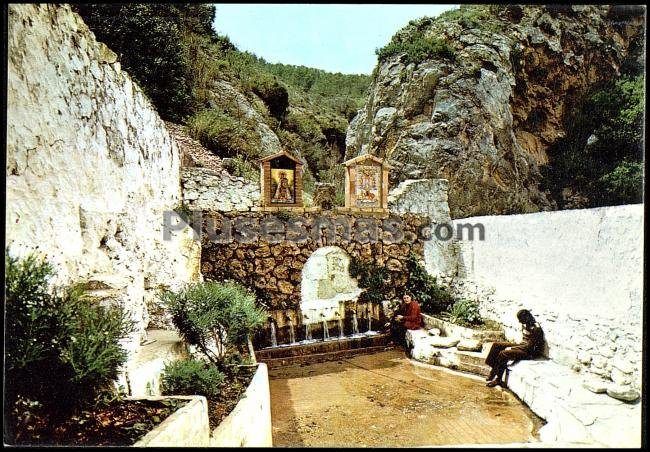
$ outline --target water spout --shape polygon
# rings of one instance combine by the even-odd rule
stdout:
[[[271,317],[269,320],[270,321],[271,341],[271,346],[273,347],[277,347],[277,341],[276,332],[275,323]]]
[[[296,342],[295,332],[291,317],[288,314],[286,317],[288,322],[289,330],[289,336],[290,344],[292,344],[296,343]]]
[[[312,339],[311,331],[309,322],[308,324],[307,322],[305,325],[305,341],[311,341]]]
[[[372,331],[372,305],[370,304],[369,303],[367,311],[368,317],[368,331]]]
[[[322,321],[323,331],[323,341],[326,341],[328,338],[329,340],[329,331],[328,327],[327,322],[324,318]],[[325,317],[324,314],[321,314],[321,317]]]
[[[339,335],[339,339],[340,339],[344,338],[344,334],[343,321],[341,317],[340,316],[339,312],[337,312],[336,315],[338,323]]]
[[[358,327],[358,323],[357,318],[356,311],[353,311],[352,316],[352,334],[355,335],[359,334]]]

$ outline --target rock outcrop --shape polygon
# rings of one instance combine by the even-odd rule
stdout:
[[[136,323],[137,330],[129,344],[131,352],[137,348],[148,321],[147,305],[154,302],[156,289],[176,286],[199,277],[200,243],[193,241],[191,229],[177,232],[170,241],[163,238],[163,212],[177,207],[181,200],[179,147],[142,91],[120,67],[113,52],[95,38],[79,16],[67,6],[16,4],[9,7],[8,24],[7,206],[6,217],[7,244],[11,253],[19,255],[35,251],[40,252],[56,267],[59,283],[88,282],[94,297],[123,305]]]
[[[539,188],[540,176],[539,167],[547,162],[546,149],[565,134],[563,119],[574,103],[591,86],[609,78],[617,73],[633,38],[644,32],[644,9],[615,6],[509,6],[500,7],[473,6],[466,9],[466,13],[482,8],[488,19],[468,22],[463,12],[415,21],[397,33],[393,41],[407,41],[417,36],[442,38],[453,50],[453,58],[437,57],[409,63],[404,53],[397,53],[380,60],[366,105],[352,121],[346,138],[347,158],[367,152],[389,157],[396,165],[393,183],[407,179],[428,178],[446,178],[450,183],[449,202],[453,218],[490,214],[515,213],[552,209],[553,205]]]

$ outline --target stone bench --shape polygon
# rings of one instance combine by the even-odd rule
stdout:
[[[599,394],[590,391],[583,386],[584,377],[567,367],[548,360],[522,360],[510,366],[510,371],[506,381],[508,388],[530,407],[532,411],[548,423],[540,429],[540,439],[545,442],[566,442],[591,444],[608,447],[641,447],[641,403],[631,404],[613,398],[603,393]]]
[[[546,359],[519,361],[510,365],[506,378],[507,387],[534,412],[548,423],[540,429],[540,437],[543,442],[555,444],[566,443],[612,447],[639,447],[641,435],[641,405],[626,403],[604,394],[594,393],[584,387],[584,376],[567,367]],[[492,342],[483,342],[481,351],[473,352],[459,350],[454,346],[460,339],[430,335],[426,329],[406,331],[406,341],[411,358],[423,362],[486,376],[490,369],[484,362]]]

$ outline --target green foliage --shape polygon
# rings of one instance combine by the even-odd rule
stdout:
[[[479,302],[471,300],[462,299],[455,302],[449,309],[450,320],[454,323],[465,326],[479,325],[484,323],[479,311]]]
[[[643,200],[643,162],[631,162],[623,161],[612,171],[606,174],[600,178],[599,182],[603,187],[609,198],[616,204],[632,203],[641,203]]]
[[[442,13],[436,19],[437,23],[442,21],[449,22],[453,21],[458,23],[463,27],[469,29],[477,29],[494,33],[502,31],[503,27],[503,23],[498,18],[498,14],[501,10],[502,6],[494,5],[462,5],[457,9],[453,9]]]
[[[197,347],[208,359],[221,368],[224,367],[223,358],[229,344],[240,348],[244,345],[254,329],[263,324],[266,318],[265,312],[256,306],[255,297],[244,287],[234,282],[224,282],[209,281],[201,283],[190,284],[178,292],[164,291],[161,295],[161,299],[172,315],[173,322],[185,341]],[[216,341],[217,353],[212,350],[211,345],[212,341]]]
[[[251,162],[241,155],[236,155],[235,157],[229,158],[224,158],[222,161],[223,167],[231,174],[238,177],[241,177],[254,182],[259,182],[260,174],[259,169]]]
[[[103,392],[109,390],[127,356],[119,341],[132,331],[132,325],[120,308],[101,306],[86,297],[81,286],[66,288],[59,290],[50,289],[49,282],[55,275],[51,265],[32,254],[20,260],[5,253],[6,282],[5,367],[6,385],[5,413],[13,413],[12,409],[19,400],[35,402],[53,412],[65,412],[93,401]]]
[[[286,88],[271,76],[263,72],[259,72],[253,77],[249,77],[248,82],[248,88],[262,99],[267,106],[271,115],[280,120],[285,114],[289,105],[289,96]]]
[[[208,110],[203,110],[190,118],[187,125],[189,133],[208,149],[222,157],[234,157],[243,154],[250,158],[260,158],[259,137],[254,130],[254,124],[246,117],[235,118],[224,111],[216,108]]]
[[[436,278],[428,274],[416,255],[412,253],[408,256],[407,263],[408,279],[407,288],[419,303],[423,312],[434,314],[441,312],[447,308],[453,301],[452,295],[443,287],[438,285]]]
[[[210,25],[214,14],[214,7],[209,5],[173,4],[139,4],[77,4],[73,6],[100,41],[105,43],[118,54],[121,65],[138,83],[154,104],[163,118],[179,121],[191,112],[192,97],[191,86],[189,82],[191,76],[187,52],[182,38],[189,33],[213,33]]]
[[[224,374],[213,365],[201,360],[193,359],[181,360],[170,363],[165,366],[162,376],[162,393],[168,395],[201,395],[209,398],[213,398],[219,395],[221,387],[225,379]]]
[[[432,36],[425,36],[424,32],[418,30],[405,39],[398,38],[397,34],[385,47],[375,50],[380,63],[391,56],[399,54],[404,54],[403,61],[407,64],[413,63],[418,64],[428,59],[435,58],[442,58],[452,60],[456,57],[454,50],[444,39]]]
[[[362,260],[353,256],[350,261],[349,269],[349,273],[351,277],[356,279],[359,287],[365,289],[359,298],[359,302],[364,302],[381,303],[384,299],[389,291],[389,272],[385,267],[379,266],[370,260]]]
[[[642,202],[643,126],[645,102],[643,74],[622,76],[597,88],[583,99],[567,118],[565,125],[568,135],[549,150],[550,162],[542,171],[544,178],[544,185],[563,208],[562,189],[568,187],[587,198],[589,203],[583,207],[591,207]]]

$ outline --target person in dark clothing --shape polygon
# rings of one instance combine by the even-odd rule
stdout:
[[[542,355],[544,343],[544,334],[542,329],[528,310],[523,309],[517,312],[517,317],[522,325],[523,333],[523,340],[521,344],[506,342],[494,342],[485,361],[491,367],[491,371],[487,379],[487,387],[493,387],[497,385],[503,385],[502,375],[506,369],[508,361],[512,360],[517,361],[527,359],[533,359]]]
[[[403,301],[393,317],[389,325],[393,338],[400,344],[405,345],[405,336],[406,330],[414,330],[422,328],[422,317],[420,307],[410,294],[405,294],[403,297]]]

